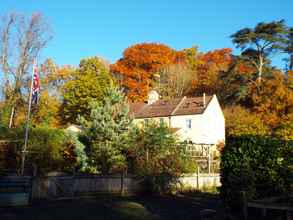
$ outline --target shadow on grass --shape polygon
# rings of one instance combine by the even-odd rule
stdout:
[[[117,196],[107,196],[100,196],[93,198],[69,200],[55,201],[39,201],[28,207],[0,208],[0,219],[11,220],[47,220],[51,219],[58,220],[75,220],[79,219],[83,220],[96,219],[115,219],[119,220],[130,219],[145,220],[174,219],[199,219],[199,212],[204,209],[215,209],[220,217],[216,219],[221,219],[222,209],[220,200],[215,197],[213,198],[194,196],[195,197],[190,196],[186,197],[185,195],[173,196],[168,195],[154,196],[116,197]]]

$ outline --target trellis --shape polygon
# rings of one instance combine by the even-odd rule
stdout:
[[[201,167],[202,170],[206,168],[207,168],[208,173],[211,173],[212,167],[214,167],[214,163],[217,167],[219,164],[219,160],[213,160],[212,156],[212,152],[211,149],[216,147],[215,146],[214,144],[196,143],[190,143],[186,145],[186,147],[185,151],[187,156],[193,159],[197,162],[198,167]]]

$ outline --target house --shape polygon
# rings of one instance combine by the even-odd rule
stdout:
[[[151,119],[161,122],[165,122],[179,137],[182,141],[186,141],[190,143],[201,145],[203,144],[210,145],[214,145],[225,141],[225,119],[216,95],[210,96],[203,95],[202,97],[188,97],[176,98],[168,100],[163,100],[159,98],[159,94],[155,91],[150,91],[147,102],[131,103],[130,106],[130,114],[134,119],[134,123],[147,123]]]

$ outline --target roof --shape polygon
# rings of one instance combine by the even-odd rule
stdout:
[[[160,117],[164,117],[180,115],[187,115],[202,114],[208,105],[212,98],[212,96],[206,96],[206,106],[203,105],[203,97],[189,97],[177,98],[169,100],[159,100],[151,104],[147,104],[142,102],[138,103],[129,103],[130,109],[130,114],[134,116],[134,118],[145,118]]]

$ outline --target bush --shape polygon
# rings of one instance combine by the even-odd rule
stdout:
[[[71,134],[61,129],[55,129],[43,127],[36,128],[30,128],[29,135],[25,166],[30,168],[33,164],[37,166],[40,174],[52,171],[65,171],[72,172],[76,168],[82,168],[86,165],[85,162],[86,159],[83,153],[84,146],[78,141],[78,139],[75,134]],[[4,168],[20,168],[20,163],[21,153],[24,143],[24,138],[25,128],[19,128],[9,129],[2,126],[0,134],[0,139],[15,140],[19,141],[15,144],[10,142],[7,149],[13,149],[14,155],[10,154],[12,158],[5,158],[5,160],[13,160],[15,164],[14,164]]]
[[[172,185],[176,184],[178,177],[183,173],[191,173],[195,172],[196,168],[195,162],[186,157],[185,151],[185,145],[179,143],[177,138],[170,130],[166,124],[160,124],[151,121],[151,122],[137,129],[135,134],[133,134],[133,148],[130,149],[129,156],[133,161],[134,172],[140,176],[145,177],[145,186],[149,191],[156,192],[165,192],[171,189]]]
[[[289,178],[290,158],[292,158],[292,142],[258,136],[247,136],[231,137],[231,136],[226,139],[226,145],[222,152],[221,159],[221,181],[222,185],[221,190],[221,196],[226,204],[238,209],[241,205],[241,193],[245,192],[248,199],[260,199],[266,197],[278,195],[290,191],[290,182]]]

